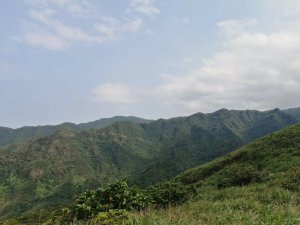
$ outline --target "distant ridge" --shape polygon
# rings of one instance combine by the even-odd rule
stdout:
[[[125,117],[127,116],[116,116],[111,118],[105,118],[97,120],[92,122],[76,124],[67,122],[57,125],[33,126],[27,126],[15,129],[8,128],[4,127],[0,127],[0,146],[2,146],[14,143],[28,140],[32,138],[44,137],[53,134],[59,130],[63,129],[71,131],[78,132],[85,130],[92,129],[100,129],[111,125],[115,123],[124,121],[136,123],[148,123],[152,121],[150,120],[144,119],[136,117],[131,116]]]
[[[296,108],[292,108],[284,110],[283,109],[284,112],[293,116],[299,120],[300,120],[300,107]]]

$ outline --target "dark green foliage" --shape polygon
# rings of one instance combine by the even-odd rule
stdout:
[[[88,191],[80,195],[76,198],[76,202],[75,206],[71,207],[69,212],[69,216],[78,220],[86,220],[94,217],[100,212],[107,212],[110,210],[124,209],[130,211],[141,210],[147,207],[150,201],[150,199],[141,191],[137,188],[129,188],[125,181],[121,181],[114,184],[110,184],[103,188],[100,188],[94,191]]]
[[[151,187],[148,191],[149,195],[155,207],[165,207],[170,206],[179,205],[183,203],[188,200],[188,197],[193,193],[193,189],[191,187],[183,185],[179,183],[173,182],[167,182]]]
[[[143,125],[149,135],[156,139],[163,144],[163,148],[159,157],[144,170],[134,178],[135,182],[143,186],[151,185],[161,181],[167,180],[188,169],[207,162],[224,155],[255,139],[283,128],[298,122],[296,118],[277,109],[269,111],[263,112],[247,110],[243,111],[229,110],[223,109],[213,113],[205,114],[200,113],[187,117],[176,118],[168,120],[159,120],[147,125]]]
[[[284,112],[291,115],[300,121],[300,107],[298,108],[294,108],[283,110],[283,112]]]
[[[36,224],[39,216],[34,213],[42,209],[49,211],[73,204],[73,196],[89,189],[93,189],[120,179],[126,179],[132,184],[146,187],[169,179],[188,169],[205,163],[226,154],[256,138],[282,128],[297,121],[291,116],[279,110],[274,110],[265,112],[251,111],[220,110],[214,113],[206,114],[198,113],[188,117],[183,117],[166,120],[161,119],[147,124],[142,124],[127,122],[118,122],[106,128],[97,130],[86,130],[79,132],[60,130],[53,135],[7,146],[0,149],[0,220],[10,216],[21,217],[25,223]],[[252,166],[260,171],[267,162],[258,162],[251,152],[238,156],[229,158],[218,165],[206,166],[200,174],[186,178],[187,183],[193,183],[200,179],[205,179],[211,174],[221,170],[233,161],[243,157],[243,161],[252,160],[257,163]],[[49,134],[40,127],[39,132],[35,133],[34,128],[30,134],[41,136]],[[275,144],[283,146],[289,143],[288,138],[282,138]],[[72,124],[66,124],[63,128],[71,130]],[[264,150],[262,149],[258,157],[264,158]],[[279,151],[274,151],[277,157],[281,156]],[[284,165],[280,165],[277,169],[283,169]],[[30,215],[33,215],[34,219],[30,221]],[[92,123],[87,126],[92,129]],[[24,128],[21,133],[28,130]]]
[[[64,123],[57,125],[38,126],[34,127],[32,126],[28,126],[16,129],[13,129],[4,127],[0,127],[0,146],[3,146],[9,144],[25,141],[34,138],[43,137],[51,135],[55,133],[60,130],[66,130],[76,132],[92,129],[99,129],[107,127],[112,125],[117,122],[121,122],[144,123],[149,123],[152,121],[136,117],[116,116],[116,117],[102,119],[91,122],[78,124],[68,123]]]
[[[76,202],[72,207],[66,208],[58,215],[54,216],[46,224],[57,223],[67,224],[76,221],[88,221],[92,224],[118,224],[112,221],[125,221],[129,218],[126,212],[134,212],[143,210],[150,206],[157,208],[164,208],[168,206],[172,206],[179,205],[187,201],[192,194],[193,188],[180,184],[181,183],[169,182],[164,183],[152,187],[146,190],[142,190],[136,187],[129,188],[125,181],[119,181],[119,182],[105,186],[104,188],[99,188],[94,191],[87,191],[76,197]]]
[[[300,192],[300,165],[295,167],[294,167],[289,170],[288,169],[287,175],[284,180],[284,182],[282,182],[282,186],[292,191],[296,191]]]
[[[204,165],[187,171],[176,177],[175,181],[187,184],[194,184],[198,186],[211,185],[220,187],[241,186],[247,185],[258,182],[274,186],[284,187],[290,190],[299,191],[300,169],[299,171],[300,159],[300,125],[295,125],[281,131],[262,138],[250,144],[249,145],[231,153],[226,156]]]
[[[110,210],[107,212],[101,212],[99,213],[91,220],[90,225],[127,225],[131,224],[129,220],[129,213],[125,210]]]
[[[233,186],[242,186],[250,184],[250,183],[259,182],[262,180],[262,174],[255,168],[252,165],[248,164],[233,164],[233,165],[228,168],[227,168],[221,173],[220,174],[221,178],[218,182],[217,186],[223,188]]]
[[[300,224],[300,129],[300,124],[288,128],[260,139],[241,149],[231,153],[226,156],[196,168],[187,171],[177,177],[174,181],[186,184],[193,184],[197,189],[197,195],[191,203],[191,201],[179,207],[173,207],[166,210],[159,210],[144,214],[137,215],[132,221],[138,221],[138,224],[203,224],[211,225],[220,224],[228,225],[235,224],[247,225],[252,224],[262,224],[277,225],[288,224],[293,225]]]

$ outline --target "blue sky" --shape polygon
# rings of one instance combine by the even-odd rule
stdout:
[[[0,126],[17,127],[28,125],[56,124],[67,121],[74,122],[84,122],[117,115],[132,115],[148,118],[167,118],[175,116],[187,115],[197,112],[209,112],[222,108],[247,109],[258,109],[263,110],[277,107],[286,108],[299,106],[300,92],[300,4],[297,0],[172,0],[27,0],[19,1],[3,0],[0,10],[0,102]]]

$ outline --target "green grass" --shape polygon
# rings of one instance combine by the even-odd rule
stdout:
[[[166,225],[170,224],[179,225],[300,225],[300,197],[299,193],[295,193],[276,187],[272,188],[261,185],[252,185],[247,187],[235,187],[224,189],[216,189],[211,187],[207,187],[199,190],[200,192],[196,200],[190,201],[182,206],[159,210],[151,210],[141,213],[132,214],[131,224],[142,225]]]
[[[193,199],[181,206],[158,210],[150,210],[146,212],[134,214],[130,223],[140,225],[166,225],[170,224],[179,225],[300,225],[300,126],[299,124],[259,139],[253,143],[212,162],[187,171],[175,178],[175,181],[190,185],[197,187],[197,195]]]

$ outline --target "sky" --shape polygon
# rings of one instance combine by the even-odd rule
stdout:
[[[130,115],[152,119],[189,115],[198,112],[211,112],[223,108],[244,110],[249,109],[266,110],[274,108],[300,107],[300,0],[294,0],[120,0],[2,0],[0,10],[0,126],[15,128],[30,125],[58,124],[66,121],[78,123],[120,115]]]

